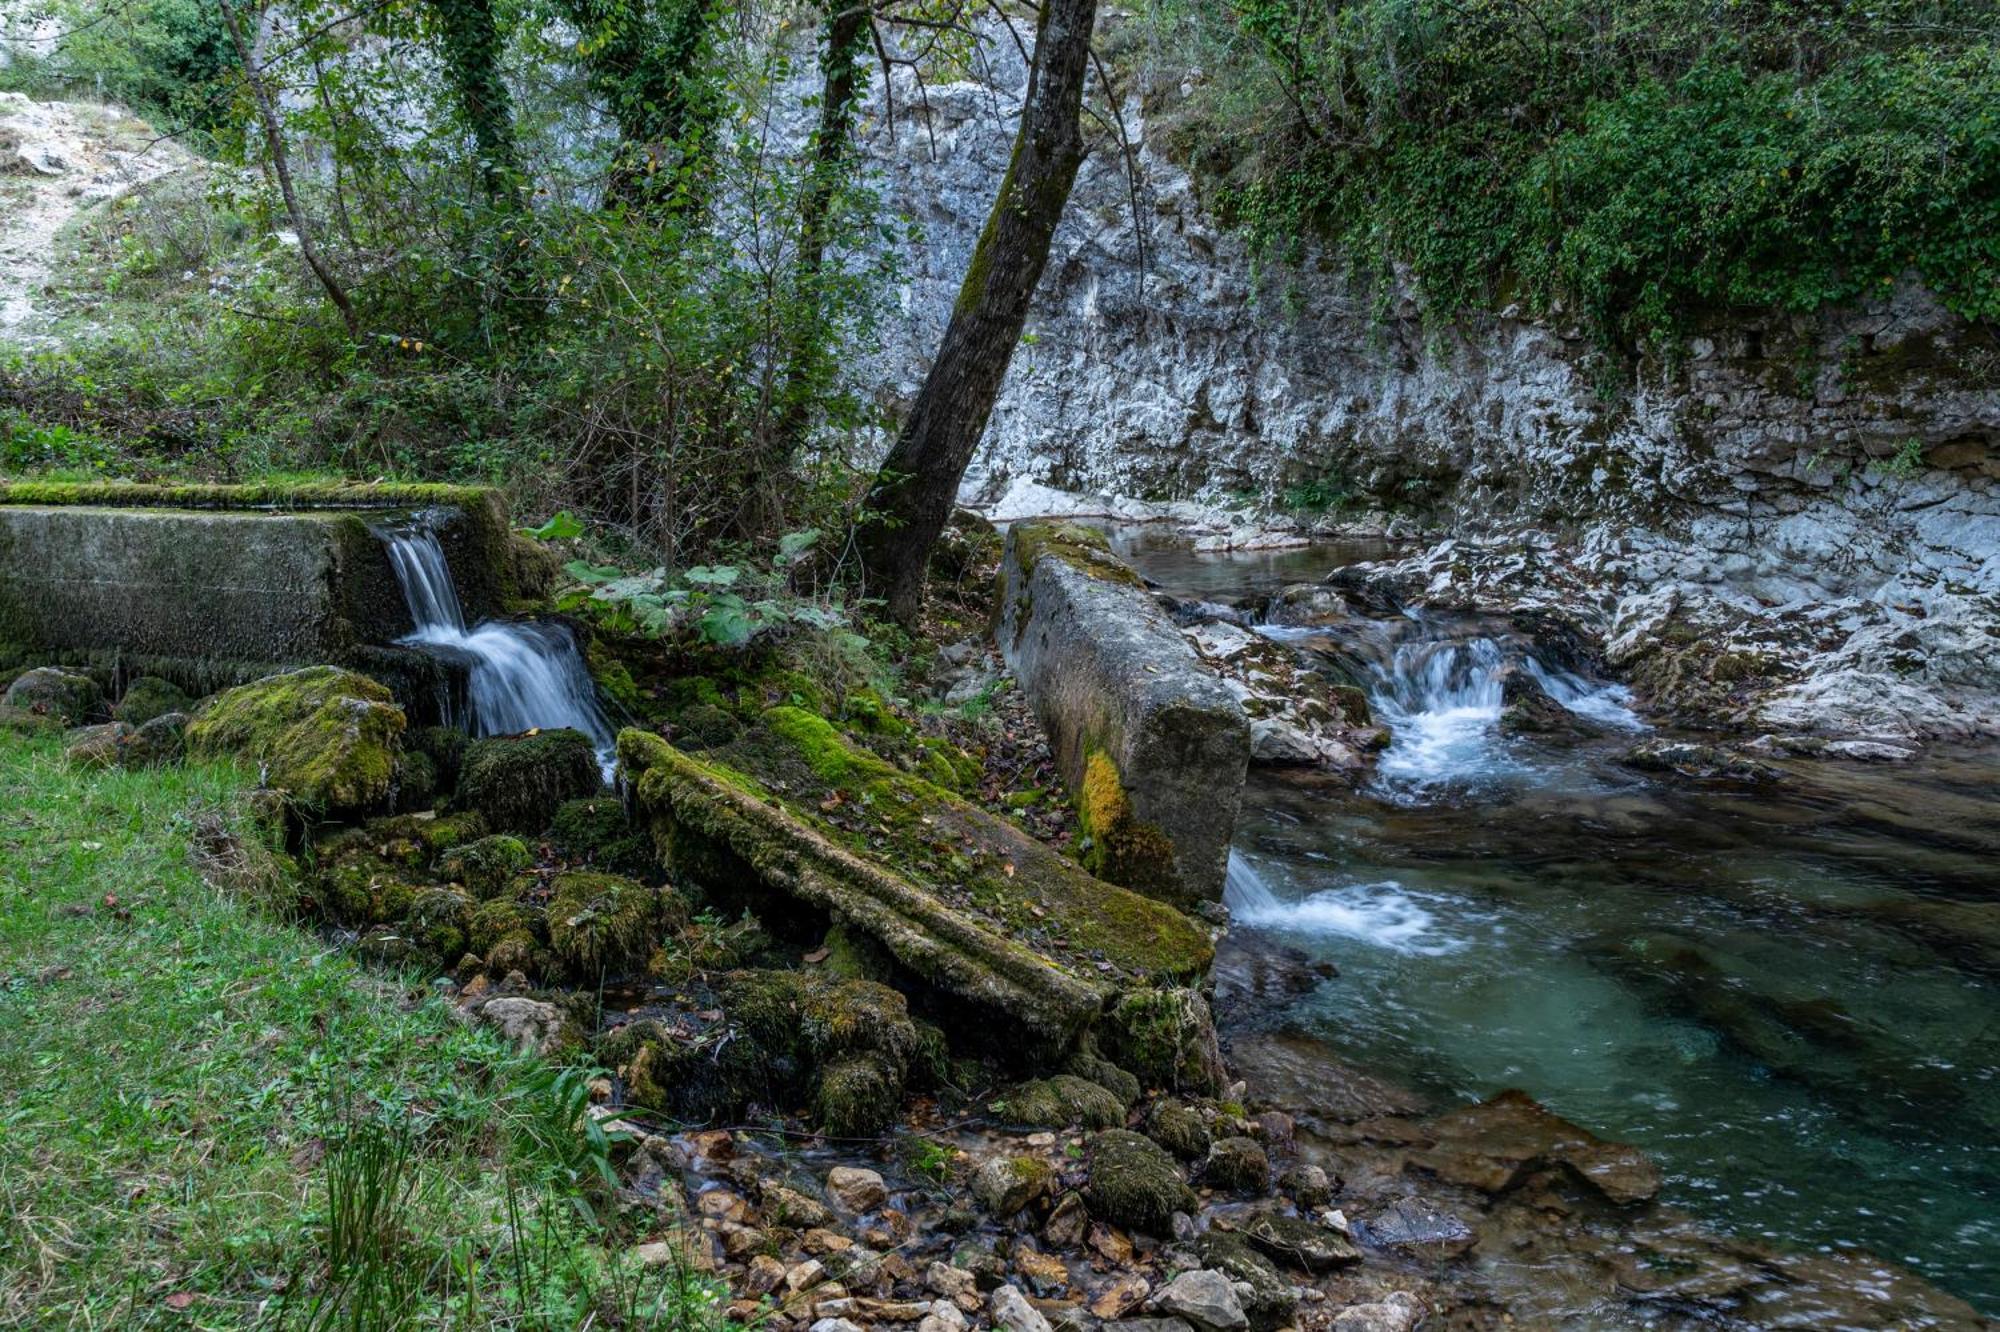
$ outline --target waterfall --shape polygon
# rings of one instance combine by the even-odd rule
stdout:
[[[1376,717],[1391,729],[1393,740],[1378,764],[1379,778],[1392,789],[1419,790],[1449,782],[1465,783],[1520,770],[1520,764],[1502,743],[1499,724],[1505,701],[1505,673],[1518,665],[1557,705],[1604,729],[1640,731],[1646,726],[1629,708],[1630,692],[1622,685],[1594,680],[1545,665],[1519,640],[1482,635],[1450,637],[1449,627],[1413,616],[1419,635],[1401,640],[1375,670],[1371,701]]]
[[[421,514],[410,523],[379,531],[416,628],[399,641],[465,664],[468,674],[469,731],[475,735],[512,735],[532,729],[572,728],[590,737],[607,783],[615,768],[614,731],[597,702],[595,688],[571,634],[562,625],[489,620],[469,629],[443,551],[430,521]]]

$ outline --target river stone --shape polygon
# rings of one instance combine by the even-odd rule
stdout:
[[[562,1011],[554,1004],[520,996],[504,996],[489,1000],[479,1008],[478,1017],[481,1023],[495,1028],[504,1039],[524,1050],[543,1055],[552,1054],[562,1042],[564,1023]]]
[[[1251,748],[1248,721],[1237,699],[1208,671],[1132,570],[1113,555],[1103,534],[1074,524],[1031,522],[1011,526],[1005,548],[999,646],[1049,736],[1061,773],[1078,807],[1087,866],[1101,877],[1184,906],[1218,900]]]
[[[537,835],[550,826],[559,808],[570,800],[602,793],[603,779],[591,740],[574,729],[556,729],[518,737],[495,737],[473,740],[464,750],[457,797],[460,804],[482,814],[493,831]]]
[[[1247,1241],[1275,1260],[1318,1274],[1361,1261],[1363,1255],[1344,1235],[1310,1221],[1267,1210],[1254,1215],[1241,1222],[1241,1232]]]
[[[973,1195],[987,1211],[997,1219],[1004,1220],[1051,1191],[1055,1182],[1055,1171],[1046,1161],[1030,1156],[989,1158],[974,1174],[971,1185]]]
[[[1230,1278],[1216,1271],[1195,1270],[1180,1274],[1153,1298],[1152,1307],[1165,1314],[1184,1318],[1198,1328],[1218,1332],[1231,1332],[1249,1327],[1249,1320]]]
[[[1425,1307],[1415,1296],[1403,1291],[1391,1292],[1380,1302],[1350,1306],[1334,1315],[1331,1325],[1333,1332],[1413,1332],[1425,1316]]]
[[[1033,1127],[1058,1128],[1079,1125],[1086,1129],[1098,1129],[1116,1126],[1125,1122],[1126,1104],[1105,1086],[1073,1074],[1058,1074],[1052,1077],[1023,1084],[1009,1091],[1003,1100],[1009,1120]]]
[[[1297,1206],[1304,1210],[1316,1210],[1330,1203],[1334,1195],[1334,1185],[1324,1169],[1313,1164],[1297,1163],[1283,1172],[1278,1181],[1280,1189],[1290,1195]]]
[[[989,1309],[995,1324],[1006,1332],[1052,1332],[1049,1322],[1028,1300],[1018,1288],[1003,1283],[995,1289],[989,1299]]]
[[[1234,1193],[1250,1193],[1263,1191],[1269,1183],[1269,1158],[1263,1146],[1252,1138],[1238,1136],[1223,1138],[1212,1143],[1203,1170],[1203,1182],[1216,1189]]]
[[[1200,1115],[1185,1104],[1175,1100],[1161,1100],[1148,1113],[1143,1129],[1147,1136],[1178,1158],[1189,1161],[1205,1158],[1210,1150],[1211,1136]]]
[[[1269,1261],[1240,1235],[1220,1230],[1211,1230],[1204,1235],[1197,1246],[1203,1265],[1228,1277],[1233,1285],[1250,1326],[1262,1332],[1286,1325],[1299,1303],[1292,1286]]]
[[[1363,1223],[1363,1235],[1371,1243],[1404,1251],[1414,1256],[1435,1260],[1454,1258],[1470,1250],[1477,1242],[1477,1234],[1460,1216],[1424,1198],[1403,1198],[1391,1202]]]
[[[888,1193],[883,1178],[877,1171],[861,1168],[838,1166],[831,1170],[827,1178],[827,1195],[839,1206],[852,1213],[870,1212],[882,1206],[887,1201]]]
[[[102,712],[103,696],[96,682],[88,676],[51,667],[30,669],[14,679],[0,698],[7,705],[38,715],[53,717],[71,724],[81,723]]]
[[[1171,1157],[1151,1140],[1129,1131],[1116,1129],[1098,1133],[1091,1141],[1090,1180],[1085,1196],[1093,1215],[1116,1225],[1162,1236],[1170,1233],[1175,1212],[1194,1212],[1199,1202]]]
[[[1101,1326],[1101,1332],[1193,1332],[1192,1326],[1184,1319],[1177,1317],[1141,1317],[1107,1320]]]

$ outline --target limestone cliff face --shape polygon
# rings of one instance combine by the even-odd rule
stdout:
[[[1351,288],[1331,265],[1261,271],[1241,241],[1207,217],[1187,175],[1154,148],[1140,96],[1122,108],[1140,169],[1136,205],[1116,138],[1103,131],[1075,191],[1031,323],[969,477],[966,497],[990,499],[1023,478],[1070,490],[1158,500],[1274,499],[1286,486],[1335,478],[1412,517],[1426,530],[1464,535],[1537,527],[1561,532],[1603,582],[1604,605],[1669,584],[1720,597],[1745,613],[1809,602],[1836,612],[1796,642],[1796,659],[1846,652],[1866,675],[1887,672],[1895,688],[1992,689],[1980,619],[2000,624],[2000,337],[1956,318],[1915,285],[1897,286],[1868,308],[1789,318],[1712,319],[1670,364],[1654,358],[1606,383],[1583,330],[1507,310],[1429,330],[1409,298],[1381,304]],[[922,228],[877,359],[890,402],[914,395],[1007,157],[1023,64],[1003,39],[982,82],[918,88],[898,81],[893,135],[879,89],[869,144],[890,201]],[[1933,695],[1886,704],[1875,689],[1868,732],[1928,731],[1910,718],[1943,706]],[[1980,705],[1945,734],[2000,728],[2000,707]],[[1815,694],[1786,716],[1810,725],[1827,702]],[[1144,103],[1170,107],[1179,91],[1154,88]]]

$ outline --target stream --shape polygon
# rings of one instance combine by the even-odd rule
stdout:
[[[1647,1150],[1666,1172],[1664,1199],[1731,1233],[1826,1251],[1859,1248],[1907,1266],[1989,1312],[2000,1310],[2000,809],[2000,751],[1936,751],[1911,764],[1880,766],[1784,761],[1785,781],[1760,789],[1650,777],[1616,761],[1647,728],[1622,688],[1543,660],[1504,628],[1465,617],[1382,615],[1319,630],[1264,631],[1362,685],[1393,740],[1360,790],[1331,789],[1253,770],[1232,860],[1227,897],[1240,932],[1303,950],[1339,970],[1282,1016],[1363,1069],[1451,1103],[1517,1087],[1576,1123]],[[1210,557],[1126,531],[1117,546],[1164,590],[1180,598],[1237,603],[1382,552],[1366,545]],[[1499,671],[1523,669],[1595,736],[1557,740],[1502,734]]]

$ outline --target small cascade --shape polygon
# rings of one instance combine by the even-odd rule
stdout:
[[[1593,680],[1545,665],[1519,640],[1484,635],[1452,636],[1449,626],[1412,616],[1417,634],[1402,638],[1375,669],[1371,703],[1378,719],[1390,728],[1394,740],[1379,762],[1379,778],[1390,790],[1415,791],[1448,783],[1469,783],[1522,770],[1518,758],[1502,744],[1499,725],[1505,701],[1507,671],[1518,668],[1561,707],[1602,729],[1640,731],[1646,726],[1629,708],[1630,695],[1625,686]]]
[[[416,628],[400,641],[464,664],[468,674],[468,713],[463,728],[475,735],[513,735],[532,729],[572,728],[590,737],[607,783],[615,770],[614,731],[596,700],[595,688],[572,636],[562,625],[488,620],[468,629],[444,553],[430,521],[421,514],[411,523],[379,531]]]
[[[1253,863],[1232,848],[1227,862],[1224,901],[1235,924],[1301,935],[1348,938],[1391,951],[1433,956],[1457,950],[1460,942],[1441,936],[1434,915],[1393,880],[1352,884],[1316,891],[1295,902],[1280,901]]]

